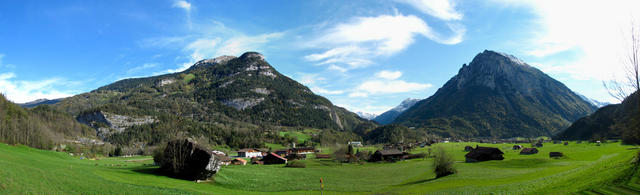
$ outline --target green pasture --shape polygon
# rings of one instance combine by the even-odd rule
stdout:
[[[287,168],[282,165],[264,165],[224,166],[212,183],[198,183],[168,177],[156,172],[151,157],[145,156],[126,158],[80,159],[65,153],[39,150],[21,146],[11,146],[0,143],[0,194],[260,194],[264,193],[277,194],[318,194],[320,187],[319,179],[323,177],[325,194],[371,194],[378,193],[401,194],[556,194],[591,192],[598,192],[626,183],[622,179],[634,170],[631,161],[638,150],[618,143],[598,145],[572,142],[568,145],[547,143],[540,149],[540,153],[533,155],[519,155],[517,151],[511,150],[512,144],[478,144],[482,146],[499,147],[505,154],[505,160],[474,163],[464,163],[464,145],[474,146],[479,143],[449,143],[414,149],[411,153],[428,152],[428,148],[443,147],[455,158],[458,173],[437,179],[431,171],[432,159],[415,159],[393,163],[340,164],[330,160],[314,159],[312,154],[305,162],[307,168]],[[550,151],[564,152],[565,157],[554,159],[547,157]],[[365,150],[375,149],[367,146]]]

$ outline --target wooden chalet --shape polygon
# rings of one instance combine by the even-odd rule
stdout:
[[[287,159],[275,153],[271,152],[272,153],[268,153],[267,156],[263,157],[261,161],[265,163],[263,164],[285,164],[287,163]]]
[[[465,155],[466,159],[466,162],[478,162],[492,160],[503,160],[504,158],[502,155],[504,154],[500,149],[491,147],[483,147],[477,146],[474,149]]]
[[[385,150],[378,150],[370,157],[370,161],[374,162],[379,161],[395,161],[402,160],[405,154],[405,153],[397,149],[387,149]]]

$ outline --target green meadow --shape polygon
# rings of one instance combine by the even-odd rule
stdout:
[[[631,162],[638,151],[631,146],[610,143],[599,146],[592,144],[572,142],[568,145],[546,143],[536,155],[519,155],[517,151],[511,150],[512,144],[478,144],[482,146],[499,147],[505,154],[505,160],[474,163],[464,163],[464,146],[469,145],[474,146],[478,143],[453,143],[437,144],[430,147],[444,147],[455,159],[458,173],[437,179],[431,170],[432,159],[415,159],[393,163],[342,164],[327,160],[314,159],[312,154],[306,161],[306,168],[286,168],[282,165],[265,165],[225,166],[217,175],[214,182],[200,183],[171,178],[157,173],[151,157],[143,156],[124,158],[81,159],[61,152],[47,151],[20,146],[11,146],[0,143],[0,193],[5,194],[264,194],[318,194],[320,189],[319,179],[323,177],[325,194],[426,194],[565,194],[569,193],[602,194],[634,194],[637,184],[629,184],[637,181],[637,171]],[[554,159],[547,157],[550,151],[564,152],[565,157]],[[413,153],[428,152],[429,147],[413,149]]]

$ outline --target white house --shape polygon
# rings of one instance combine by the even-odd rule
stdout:
[[[249,158],[256,157],[262,157],[262,152],[254,149],[243,149],[238,151],[238,156],[241,157]]]
[[[357,141],[350,141],[349,140],[348,145],[352,145],[358,147],[362,147],[363,146],[361,142]]]

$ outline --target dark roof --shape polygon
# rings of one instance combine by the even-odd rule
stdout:
[[[539,151],[535,148],[525,148],[521,150],[521,153],[536,153]]]
[[[283,160],[287,161],[287,159],[283,157],[282,157],[279,155],[272,152],[271,152],[266,156],[270,156],[270,155]]]
[[[375,152],[380,152],[380,154],[384,156],[385,155],[403,155],[403,152],[397,149],[389,149],[385,150],[379,150]]]
[[[504,154],[502,151],[497,148],[487,147],[481,147],[477,146],[476,148],[465,155],[465,157],[471,158],[475,158],[474,159],[484,155],[499,154]]]

